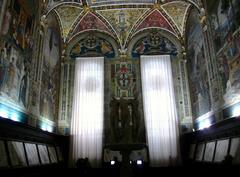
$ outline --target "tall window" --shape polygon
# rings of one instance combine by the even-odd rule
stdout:
[[[147,140],[149,149],[150,165],[155,167],[173,165],[178,161],[179,137],[178,120],[177,116],[176,105],[175,99],[171,65],[170,56],[166,55],[162,55],[158,56],[141,56],[141,66],[142,88],[143,93],[144,115],[146,124],[147,136]]]
[[[94,58],[76,58],[75,79],[74,85],[73,104],[72,116],[71,127],[71,152],[70,156],[73,162],[80,158],[88,158],[90,163],[94,167],[99,167],[101,163],[102,148],[103,130],[104,99],[104,57],[98,57]]]

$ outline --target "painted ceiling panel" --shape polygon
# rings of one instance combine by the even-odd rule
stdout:
[[[149,28],[163,28],[173,33],[175,33],[174,29],[172,27],[165,17],[164,17],[160,11],[156,9],[157,10],[152,11],[143,21],[137,28],[135,32],[135,33],[144,29]]]
[[[131,8],[127,9],[119,9],[105,10],[97,11],[97,13],[104,17],[112,27],[116,33],[119,39],[120,43],[122,47],[124,46],[128,37],[134,26],[138,21],[149,9],[147,8],[137,8],[129,9]]]
[[[52,9],[52,8],[57,6],[58,5],[63,3],[68,4],[68,3],[71,4],[69,3],[74,4],[75,3],[76,5],[76,3],[80,5],[82,5],[82,1],[80,0],[49,0],[48,3],[48,10]],[[32,1],[34,0],[30,0],[28,1]]]
[[[87,0],[88,4],[91,5],[110,5],[119,4],[123,4],[132,3],[130,4],[137,3],[142,3],[147,4],[145,3],[149,4],[154,3],[158,0]]]
[[[62,31],[62,36],[65,41],[67,37],[68,36],[70,31],[80,16],[83,11],[83,9],[79,7],[75,6],[60,6],[55,9],[55,10],[58,15],[60,19]]]
[[[91,12],[88,13],[82,18],[80,22],[74,30],[73,35],[74,35],[80,32],[88,30],[98,30],[106,32],[110,34],[112,34],[112,33],[109,29],[96,15]]]
[[[96,30],[104,31],[112,35],[118,41],[122,48],[126,47],[127,43],[131,38],[135,34],[139,31],[149,28],[163,28],[175,34],[180,35],[184,33],[186,17],[189,8],[191,4],[185,1],[166,0],[162,3],[153,5],[157,0],[86,0],[91,3],[92,7],[83,6],[77,1],[72,2],[65,1],[51,9],[57,14],[59,21],[60,26],[62,33],[62,37],[65,42],[73,35],[82,31],[91,30],[95,29]],[[114,5],[115,4],[129,4],[127,5]],[[198,0],[194,0],[195,3]],[[55,1],[60,3],[61,1]]]
[[[186,16],[187,11],[190,6],[190,4],[186,2],[182,2],[178,1],[179,2],[174,2],[162,5],[163,10],[166,12],[176,25],[179,30],[181,34],[183,34],[184,28],[184,24]]]

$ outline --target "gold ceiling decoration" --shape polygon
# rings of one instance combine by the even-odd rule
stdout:
[[[138,21],[149,9],[147,8],[128,8],[124,9],[111,9],[99,11],[96,12],[99,14],[105,19],[107,20],[110,25],[114,30],[117,35],[121,45],[121,47],[125,48],[124,47],[126,43],[126,39],[127,39],[134,26]]]
[[[69,34],[69,33],[74,26],[75,23],[77,22],[83,11],[84,10],[80,7],[76,6],[65,5],[67,6],[60,6],[55,9],[55,11],[59,17],[62,31],[62,36],[64,40],[65,41]]]
[[[177,27],[181,34],[182,36],[184,31],[185,25],[185,21],[186,15],[188,10],[191,5],[188,3],[183,1],[180,1],[176,2],[172,2],[162,5],[162,8],[169,17],[170,17]]]
[[[186,18],[187,18],[188,11],[193,3],[187,1],[170,1],[170,2],[166,0],[163,4],[154,3],[138,4],[126,4],[120,5],[120,4],[101,6],[88,6],[88,5],[75,2],[73,3],[67,2],[63,2],[58,4],[50,10],[47,14],[48,14],[52,11],[54,11],[58,18],[62,35],[63,41],[66,42],[71,37],[73,30],[82,19],[87,12],[90,11],[94,14],[105,24],[109,27],[113,36],[116,36],[116,40],[120,42],[121,48],[125,48],[127,44],[127,40],[131,40],[131,35],[137,25],[142,23],[147,14],[157,8],[161,11],[163,15],[172,26],[177,33],[178,37],[184,36]]]

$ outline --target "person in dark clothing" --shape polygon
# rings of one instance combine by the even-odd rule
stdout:
[[[77,160],[76,165],[77,169],[79,169],[80,174],[84,176],[89,176],[90,168],[91,168],[88,158],[81,158]]]

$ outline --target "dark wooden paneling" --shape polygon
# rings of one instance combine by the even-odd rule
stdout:
[[[184,164],[187,164],[191,163],[191,162],[188,157],[190,149],[190,145],[195,143],[198,144],[202,142],[208,142],[217,140],[222,139],[226,139],[234,137],[239,137],[240,135],[240,118],[230,118],[215,124],[208,128],[203,130],[201,130],[194,132],[186,133],[181,136],[181,150]]]
[[[53,133],[46,132],[41,130],[19,122],[17,122],[7,119],[0,118],[0,139],[5,141],[6,145],[8,141],[16,141],[25,143],[40,144],[48,146],[52,146],[56,148],[56,147],[60,147],[63,153],[63,157],[64,161],[60,163],[60,162],[58,163],[62,165],[60,166],[67,166],[67,162],[69,149],[69,136],[64,136]],[[41,165],[33,168],[41,169],[42,168],[46,168],[46,164],[45,167]],[[51,166],[56,166],[59,164],[51,164]],[[7,154],[8,152],[9,153],[8,150],[7,148]],[[8,159],[9,158],[9,154],[8,155]],[[9,163],[10,165],[11,167],[11,163]],[[57,158],[59,158],[58,155]]]

